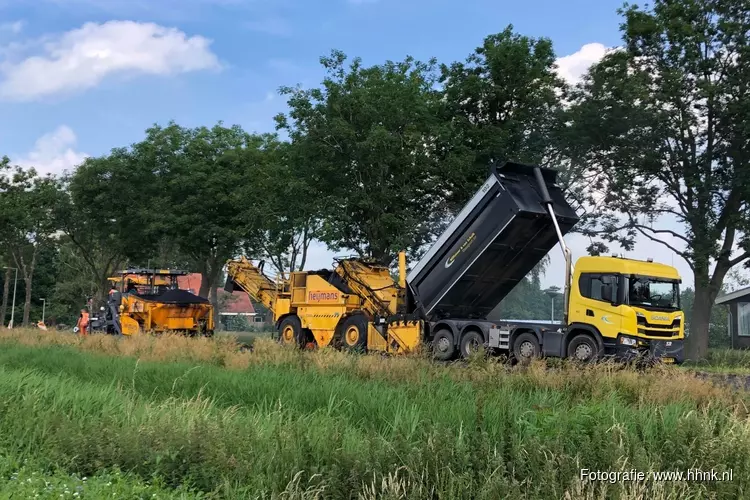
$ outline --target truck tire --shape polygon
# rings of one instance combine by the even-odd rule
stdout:
[[[302,331],[300,318],[295,315],[290,315],[282,320],[279,326],[279,342],[285,345],[295,345],[300,348],[304,347],[304,340]]]
[[[340,345],[345,349],[349,351],[355,351],[360,352],[366,350],[367,342],[368,320],[366,316],[360,314],[356,314],[346,319],[343,324],[341,330],[341,340]]]
[[[537,336],[531,332],[523,332],[516,337],[513,343],[512,351],[515,357],[519,361],[526,362],[538,357],[541,352],[541,347]]]
[[[585,363],[590,363],[599,358],[599,347],[595,339],[586,334],[577,334],[569,343],[567,349],[567,356],[575,361]]]
[[[450,360],[454,357],[456,349],[455,348],[454,338],[452,332],[447,329],[442,329],[437,331],[433,338],[432,345],[432,354],[434,359],[441,361],[446,361]]]
[[[466,359],[479,350],[484,344],[484,339],[482,335],[475,331],[466,332],[461,339],[460,346],[460,354],[462,358]]]

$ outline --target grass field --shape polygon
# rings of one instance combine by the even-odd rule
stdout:
[[[467,366],[439,366],[422,359],[348,355],[332,351],[300,352],[283,348],[265,338],[255,340],[253,352],[239,352],[232,339],[135,338],[121,340],[98,336],[81,339],[67,334],[8,330],[0,332],[0,498],[59,498],[63,496],[95,498],[329,498],[393,499],[510,498],[624,499],[741,498],[750,495],[750,398],[747,393],[713,385],[677,367],[664,367],[640,373],[610,365],[587,368],[542,364],[511,368],[490,360],[472,359]],[[733,470],[732,481],[652,481],[592,482],[579,480],[581,468],[605,471],[640,471]]]

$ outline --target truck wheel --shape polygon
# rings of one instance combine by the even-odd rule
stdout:
[[[463,358],[467,358],[479,350],[484,344],[484,339],[480,333],[474,331],[470,331],[463,335],[460,344],[460,353]]]
[[[280,338],[279,339],[280,343],[287,345],[295,345],[299,347],[303,347],[303,339],[300,319],[294,314],[283,319],[279,327]]]
[[[434,336],[432,343],[432,352],[435,359],[442,361],[447,361],[452,359],[455,354],[455,348],[454,339],[451,331],[446,329],[439,330]]]
[[[580,362],[588,363],[593,361],[599,357],[599,347],[596,341],[590,336],[586,334],[579,334],[572,339],[568,345],[567,352],[568,357]]]
[[[528,332],[524,332],[516,337],[513,344],[513,354],[518,361],[527,361],[540,356],[541,348],[537,337],[534,333]]]
[[[368,318],[360,314],[356,314],[346,319],[341,330],[341,344],[346,350],[353,351],[364,351],[367,345]]]

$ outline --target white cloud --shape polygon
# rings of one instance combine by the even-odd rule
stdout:
[[[73,130],[66,125],[62,125],[52,132],[44,135],[36,141],[33,150],[14,162],[25,168],[34,168],[41,175],[52,174],[58,176],[66,172],[71,172],[89,156],[84,153],[76,151],[77,138]]]
[[[601,60],[610,49],[600,43],[590,43],[582,46],[576,53],[561,57],[556,60],[558,75],[571,84],[577,83],[586,72],[591,65]]]
[[[151,23],[141,23],[129,21],[111,21],[103,24],[89,23],[44,43],[42,53],[14,62],[7,61],[0,64],[0,97],[8,99],[26,101],[61,93],[69,93],[93,88],[112,75],[131,76],[142,74],[166,76],[221,67],[218,58],[209,48],[211,41],[201,36],[188,37],[184,32]]]
[[[21,33],[25,25],[24,21],[20,20],[14,22],[0,23],[0,33],[7,32],[13,34],[17,34]]]

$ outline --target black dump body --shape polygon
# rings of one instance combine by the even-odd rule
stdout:
[[[545,194],[538,180],[543,180],[552,202],[561,233],[567,234],[578,221],[578,216],[566,201],[562,191],[555,183],[557,174],[554,170],[508,162],[497,168],[407,277],[410,309],[432,320],[442,318],[471,318],[484,319],[558,242],[553,221],[544,203]],[[542,176],[537,177],[534,170],[538,168]]]

